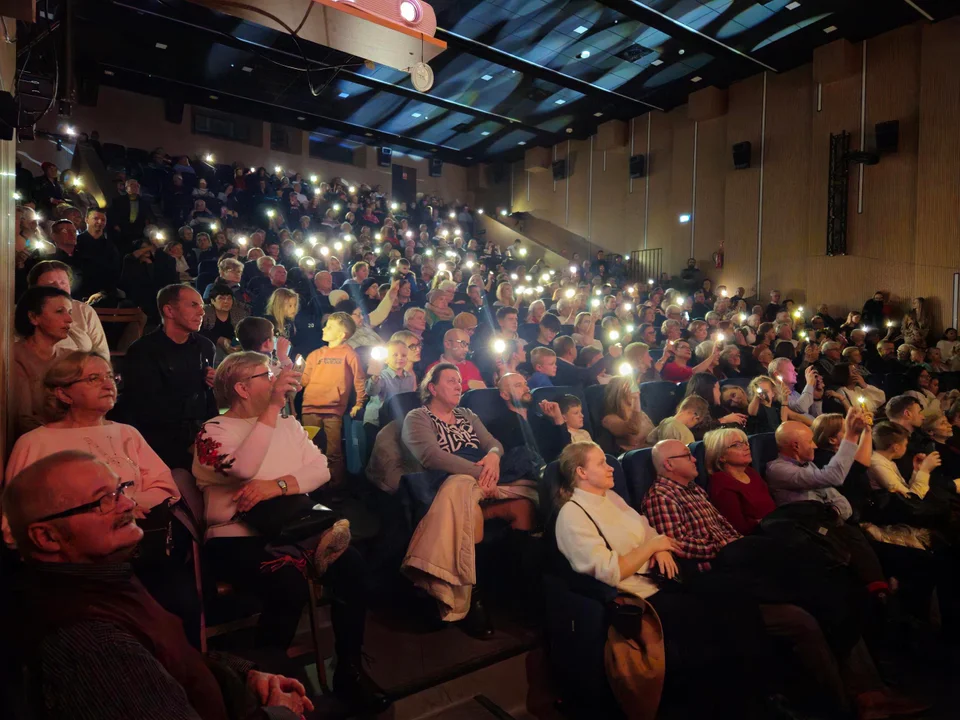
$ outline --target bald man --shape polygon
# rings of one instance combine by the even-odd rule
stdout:
[[[135,502],[124,494],[132,483],[121,483],[111,469],[87,453],[66,450],[47,457],[25,468],[7,484],[2,500],[12,534],[26,565],[18,584],[16,634],[20,655],[37,679],[36,715],[60,720],[154,718],[177,720],[228,717],[227,707],[247,702],[261,705],[259,717],[293,720],[314,707],[297,680],[257,672],[248,661],[229,657],[205,658],[189,644],[179,619],[164,610],[133,575],[128,561],[144,534],[135,521]],[[236,687],[240,697],[225,698],[219,680],[235,676],[222,687]],[[131,683],[118,687],[117,678],[131,678]]]
[[[435,365],[441,362],[451,363],[457,366],[461,379],[463,392],[472,389],[484,389],[486,385],[477,366],[466,358],[469,351],[471,338],[469,334],[463,330],[452,328],[445,333],[443,342],[444,350],[440,358],[427,368],[427,372]]]
[[[812,463],[816,449],[811,428],[798,422],[790,421],[782,423],[775,433],[780,456],[767,464],[765,477],[773,498],[778,506],[793,502],[812,500],[832,506],[843,521],[850,519],[853,511],[849,502],[836,488],[842,486],[853,464],[862,432],[867,426],[862,413],[852,407],[845,420],[843,438],[837,452],[823,470]]]
[[[544,465],[557,458],[565,446],[572,442],[558,403],[544,400],[537,404],[533,399],[526,379],[518,373],[505,373],[497,386],[508,412],[501,414],[487,426],[490,431],[503,445],[506,452],[513,448],[525,446],[536,450]]]

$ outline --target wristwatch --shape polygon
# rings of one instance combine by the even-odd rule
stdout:
[[[282,479],[276,481],[281,490],[281,494],[285,496],[288,492],[288,485],[286,481]]]

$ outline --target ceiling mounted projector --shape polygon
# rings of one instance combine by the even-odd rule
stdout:
[[[424,90],[432,86],[433,74],[427,63],[446,49],[446,43],[435,38],[436,16],[432,6],[421,0],[314,0],[315,6],[298,33],[298,38],[412,74],[416,89]],[[288,30],[265,15],[234,4],[221,3],[216,0],[190,0],[196,4],[287,34]],[[299,25],[304,15],[303,3],[289,0],[261,0],[256,7],[276,17],[291,28]]]

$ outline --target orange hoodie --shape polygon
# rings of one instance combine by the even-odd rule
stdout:
[[[312,352],[307,358],[302,377],[301,383],[304,389],[303,404],[303,413],[344,416],[349,396],[351,382],[356,390],[356,407],[361,409],[366,399],[365,385],[366,375],[360,364],[359,359],[354,349],[345,344],[335,347],[323,347]]]

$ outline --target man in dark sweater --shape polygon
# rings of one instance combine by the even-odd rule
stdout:
[[[192,464],[191,446],[201,425],[219,413],[212,389],[215,375],[214,364],[215,347],[211,341],[199,334],[205,307],[200,294],[186,285],[168,285],[158,293],[157,300],[162,326],[133,343],[127,352],[125,363],[122,416],[138,429],[157,454],[172,468],[190,468]]]
[[[164,610],[133,575],[129,562],[144,534],[136,522],[136,503],[124,494],[130,490],[107,465],[80,451],[62,451],[31,464],[8,483],[2,501],[14,539],[26,565],[17,582],[17,611],[9,616],[8,637],[16,638],[20,657],[28,667],[38,693],[31,695],[37,715],[62,720],[152,718],[171,720],[226,720],[230,717],[264,720],[294,720],[314,708],[300,681],[256,671],[252,662],[224,655],[204,656],[189,644],[179,619]],[[117,678],[137,678],[125,690],[117,687]]]
[[[121,258],[116,246],[105,234],[107,219],[105,212],[97,207],[91,207],[86,214],[86,230],[77,237],[75,256],[77,261],[81,281],[74,294],[78,299],[86,300],[92,296],[98,296],[115,294],[121,273]]]
[[[557,458],[565,446],[572,442],[557,402],[544,401],[535,406],[525,378],[517,373],[507,373],[499,380],[498,389],[508,411],[491,423],[489,429],[492,435],[503,444],[506,459],[511,449],[526,446],[535,450],[545,464]]]

